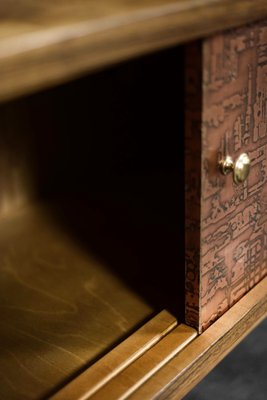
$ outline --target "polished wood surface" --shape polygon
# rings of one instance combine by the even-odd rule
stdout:
[[[265,0],[244,1],[220,0],[169,0],[167,3],[161,0],[133,1],[119,0],[63,1],[31,1],[27,0],[12,2],[2,0],[0,12],[0,75],[1,79],[0,100],[4,100],[68,80],[92,70],[127,58],[210,34],[216,31],[262,18],[267,15],[267,5]]]
[[[94,364],[52,397],[55,400],[71,400],[88,398],[113,378],[126,368],[158,342],[177,326],[177,319],[167,311],[163,310],[151,320],[129,337]]]
[[[157,373],[144,385],[129,397],[132,400],[150,400],[155,398],[160,399],[181,399],[223,359],[243,338],[267,316],[267,277],[260,282],[226,313],[209,328],[194,340],[180,353]]]
[[[154,374],[163,367],[171,359],[190,343],[197,335],[196,330],[183,324],[181,324],[162,339],[144,354],[118,375],[106,385],[94,394],[91,398],[95,400],[107,400],[126,399],[143,384]],[[75,398],[75,392],[73,392],[73,398]]]
[[[19,211],[11,216],[1,219],[0,234],[1,261],[0,268],[0,306],[1,310],[0,333],[0,399],[30,399],[43,398],[80,372],[143,323],[155,311],[142,298],[129,289],[127,285],[109,270],[109,266],[103,262],[76,241],[58,224],[49,207],[40,206]],[[152,341],[156,331],[144,337],[143,346],[148,336]],[[162,323],[168,329],[170,320],[162,318]]]

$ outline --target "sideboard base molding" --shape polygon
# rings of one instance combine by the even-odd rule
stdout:
[[[167,364],[144,385],[131,396],[131,400],[144,399],[152,399],[156,397],[159,399],[181,399],[195,386],[248,334],[267,316],[267,278],[265,278],[248,293],[208,329],[194,340],[180,353]]]
[[[119,398],[135,400],[142,399],[181,399],[215,367],[237,344],[267,316],[267,278],[265,278],[209,328],[205,332],[198,336],[196,331],[191,327],[181,324],[176,327],[172,323],[168,332],[160,337],[154,344],[139,354],[140,356],[128,361],[116,374],[109,374],[109,379],[104,379],[98,390],[92,390],[92,373],[95,367],[99,371],[107,369],[107,360],[119,355],[120,349],[122,352],[128,341],[140,336],[141,330],[138,331],[99,361],[81,375],[72,381],[54,396],[52,400],[71,399],[77,400],[94,399],[106,399],[115,400]],[[164,310],[142,328],[148,330],[148,326],[157,326],[156,321],[172,317]]]

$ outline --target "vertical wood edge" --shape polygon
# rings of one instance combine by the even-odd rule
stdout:
[[[202,106],[202,41],[197,41],[189,44],[185,47],[185,267],[186,271],[185,276],[185,318],[186,324],[195,328],[200,332],[200,282],[201,278],[200,273],[200,247],[201,235],[200,231],[201,215],[201,168],[202,170],[201,161],[202,146],[201,137]]]

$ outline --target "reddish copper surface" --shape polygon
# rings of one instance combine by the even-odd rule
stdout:
[[[188,323],[197,327],[200,331],[206,328],[267,274],[267,113],[267,22],[261,22],[252,25],[222,33],[206,40],[200,45],[191,45],[199,48],[199,56],[195,60],[195,73],[202,77],[202,98],[198,100],[198,109],[201,115],[198,127],[188,123],[186,131],[189,153],[194,161],[190,163],[190,156],[186,157],[187,192],[186,233],[187,254],[186,295],[186,318]],[[234,184],[232,175],[222,176],[218,169],[218,161],[228,153],[235,159],[243,152],[247,152],[251,160],[251,171],[246,183],[238,185]],[[191,180],[192,172],[199,183],[200,205],[194,198],[197,194],[197,184]],[[190,86],[187,85],[187,99],[190,99]],[[197,152],[202,153],[202,161],[195,156]],[[194,239],[198,233],[199,239],[199,247]],[[192,50],[188,51],[188,59],[192,58]],[[197,255],[192,263],[192,252]],[[198,133],[201,126],[201,144]]]

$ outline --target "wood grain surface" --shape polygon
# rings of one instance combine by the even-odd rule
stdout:
[[[107,400],[126,399],[133,392],[145,382],[154,374],[163,367],[171,359],[176,355],[194,339],[197,335],[196,330],[183,324],[181,324],[162,339],[150,349],[113,379],[104,386],[91,397],[89,397],[95,400]],[[75,398],[75,390],[73,393],[73,398]]]
[[[267,221],[266,217],[267,179],[266,171],[267,161],[267,115],[266,111],[267,35],[267,21],[262,22],[230,30],[193,45],[194,50],[189,48],[188,56],[191,61],[187,68],[189,89],[188,103],[190,102],[187,133],[191,151],[188,156],[187,195],[187,262],[186,285],[186,320],[188,324],[198,327],[200,331],[206,328],[235,303],[267,274],[267,257],[266,246]],[[247,180],[241,185],[234,184],[232,173],[224,177],[220,172],[218,166],[221,159],[229,155],[235,160],[245,151],[251,159],[251,169]],[[203,80],[202,98],[196,95],[192,103],[194,88],[199,94]],[[201,157],[195,157],[197,147]]]
[[[171,399],[181,399],[223,359],[249,332],[267,316],[267,279],[265,278],[210,327],[203,333],[194,340],[180,353],[159,371],[146,383],[128,398],[132,400]]]
[[[103,386],[110,380],[152,347],[173,329],[177,324],[177,319],[165,310],[164,310],[157,315],[120,344],[85,371],[52,397],[53,400],[63,400],[84,399],[89,397]]]
[[[26,0],[13,2],[3,0],[0,9],[0,100],[5,100],[55,84],[62,82],[89,71],[127,58],[210,34],[216,31],[262,18],[267,15],[267,5],[265,0],[239,0],[169,0],[167,3],[161,0],[132,1],[118,0],[79,0],[74,2],[68,1],[61,2],[57,1]]]
[[[50,209],[42,206],[19,211],[8,218],[2,217],[0,228],[0,306],[1,310],[0,333],[0,399],[35,399],[45,397],[81,371],[125,337],[153,313],[153,309],[111,272],[106,264],[100,262],[90,251],[83,248],[64,231],[53,218]],[[162,322],[167,330],[170,320],[162,318]],[[156,332],[148,333],[152,341]]]

